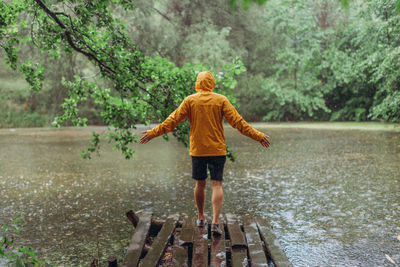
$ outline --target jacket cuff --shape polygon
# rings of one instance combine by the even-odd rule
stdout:
[[[153,134],[153,130],[147,130],[146,132],[149,137],[152,138],[156,137],[154,133]]]
[[[260,141],[264,138],[265,134],[261,132],[259,132],[259,136],[258,134],[259,140],[257,141],[262,142]]]

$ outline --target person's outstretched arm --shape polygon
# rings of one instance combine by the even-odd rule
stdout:
[[[227,98],[226,98],[223,104],[223,114],[228,123],[234,128],[236,128],[240,133],[257,141],[261,143],[262,146],[268,148],[270,145],[269,136],[268,136],[261,132],[256,130],[247,123],[237,111],[229,101]]]
[[[152,139],[167,133],[171,131],[181,122],[187,118],[188,114],[188,102],[187,104],[186,98],[177,109],[169,115],[167,119],[162,123],[150,130],[148,130],[141,133],[145,135],[140,139],[140,144],[144,144],[148,142]]]

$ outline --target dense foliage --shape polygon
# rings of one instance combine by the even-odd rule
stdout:
[[[399,57],[400,0],[343,1],[335,0],[260,0],[225,1],[181,0],[138,0],[134,1],[118,0],[48,0],[10,1],[2,0],[0,4],[0,44],[8,66],[21,73],[31,88],[30,93],[15,75],[2,68],[0,72],[2,83],[0,87],[0,122],[2,127],[42,125],[51,120],[54,125],[69,124],[81,126],[90,123],[109,125],[108,139],[129,158],[133,152],[129,144],[137,140],[132,131],[136,124],[160,122],[188,95],[194,92],[194,83],[197,71],[212,70],[217,78],[217,91],[227,95],[239,107],[239,111],[249,120],[280,121],[309,120],[377,120],[400,122]],[[188,124],[183,124],[172,133],[181,141],[187,145]],[[85,157],[98,148],[100,137],[95,132]]]
[[[302,1],[294,0],[271,0],[261,7],[253,5],[247,9],[239,8],[229,9],[224,2],[194,1],[167,1],[159,3],[148,1],[137,1],[138,8],[128,23],[130,31],[139,48],[147,54],[161,55],[178,64],[185,62],[208,62],[216,68],[237,55],[242,59],[247,69],[247,73],[240,76],[234,93],[240,106],[240,110],[248,119],[271,121],[318,120],[378,120],[399,122],[398,82],[396,53],[399,44],[397,39],[399,15],[398,9],[399,1],[393,0],[349,1],[325,0]]]
[[[44,67],[18,56],[21,42],[29,42],[50,57],[61,60],[72,53],[77,53],[85,57],[96,68],[101,79],[99,83],[75,75],[72,80],[63,78],[61,82],[68,94],[62,105],[64,114],[54,119],[55,126],[70,120],[75,126],[86,126],[87,118],[80,113],[81,106],[88,101],[94,102],[100,109],[103,123],[110,126],[106,139],[114,142],[116,148],[121,150],[128,159],[134,151],[128,146],[137,139],[132,131],[136,124],[163,120],[179,105],[183,98],[193,92],[196,75],[198,71],[210,69],[206,66],[187,63],[180,67],[164,58],[158,57],[147,57],[138,49],[127,34],[126,27],[114,13],[128,12],[134,8],[131,1],[36,1],[13,1],[9,3],[1,3],[1,29],[2,47],[5,51],[7,64],[13,69],[18,69],[24,76],[33,91],[40,91],[43,81]],[[232,64],[224,66],[224,70],[216,74],[217,86],[216,91],[223,93],[233,100],[231,92],[235,85],[234,75],[239,74],[245,69],[238,59]],[[177,126],[173,133],[176,138],[187,146],[188,143],[188,123]],[[98,148],[99,135],[94,132],[92,141],[85,156],[89,157]]]

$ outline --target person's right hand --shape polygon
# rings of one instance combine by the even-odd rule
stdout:
[[[146,144],[148,142],[153,138],[151,137],[147,134],[147,131],[140,132],[145,135],[143,136],[142,136],[139,142],[142,144]]]
[[[261,145],[264,147],[268,148],[270,146],[270,142],[269,137],[270,136],[264,135],[263,139],[260,141]]]

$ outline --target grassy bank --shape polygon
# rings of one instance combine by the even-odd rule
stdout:
[[[299,128],[316,129],[339,130],[358,130],[381,131],[393,131],[400,132],[400,124],[398,123],[371,122],[285,122],[283,123],[252,123],[252,125],[256,127],[277,128]]]

